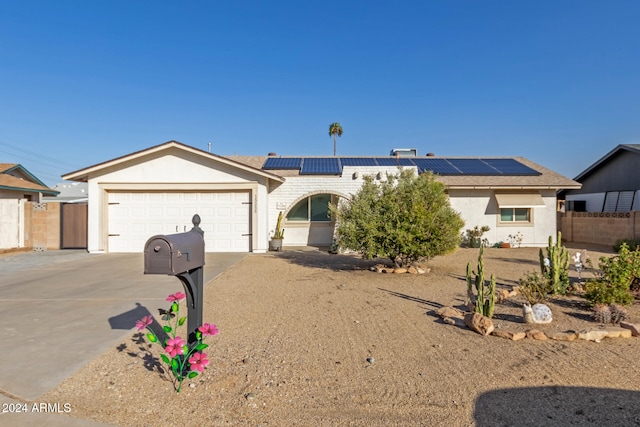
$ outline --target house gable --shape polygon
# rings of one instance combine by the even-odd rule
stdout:
[[[24,195],[33,196],[37,194],[56,196],[58,192],[49,188],[20,164],[14,164],[0,163],[0,197],[23,198]]]

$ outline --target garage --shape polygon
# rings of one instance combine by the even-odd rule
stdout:
[[[141,252],[149,237],[160,234],[169,234],[188,231],[192,228],[192,216],[197,213],[201,218],[200,228],[205,232],[205,252],[251,252],[251,197],[249,191],[170,192],[156,191],[109,191],[108,196],[108,252]]]

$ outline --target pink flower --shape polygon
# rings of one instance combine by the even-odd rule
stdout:
[[[217,335],[219,331],[216,326],[217,325],[205,323],[197,329],[204,335],[208,335],[212,336]]]
[[[191,366],[191,370],[194,371],[202,372],[209,363],[206,353],[199,353],[195,352],[193,356],[189,358],[188,362],[189,362]]]
[[[179,337],[174,338],[167,339],[167,344],[165,348],[165,352],[169,354],[172,358],[179,354],[183,354],[184,350],[183,346],[185,345],[185,340]]]
[[[153,317],[150,315],[146,315],[148,316],[144,316],[141,320],[136,321],[136,326],[138,331],[141,331],[145,329],[150,325],[153,323]]]
[[[170,302],[179,301],[185,298],[186,296],[185,294],[181,292],[177,292],[177,293],[169,295],[166,300]]]

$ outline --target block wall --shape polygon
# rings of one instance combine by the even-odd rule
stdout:
[[[25,205],[25,247],[30,248],[36,251],[60,249],[60,203],[45,203],[27,202]]]
[[[563,240],[572,242],[598,244],[601,245],[613,245],[617,240],[624,239],[640,239],[640,211],[611,213],[607,212],[577,212],[569,211],[560,215],[559,222],[559,228],[562,232]]]

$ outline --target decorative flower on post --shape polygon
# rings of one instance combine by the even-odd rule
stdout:
[[[187,297],[182,291],[168,296],[166,300],[171,303],[169,310],[159,309],[167,325],[162,328],[169,336],[164,343],[159,342],[158,338],[150,326],[153,322],[153,317],[149,314],[136,322],[136,327],[139,331],[148,329],[147,338],[151,343],[157,343],[163,347],[165,353],[160,355],[162,359],[169,367],[175,379],[174,387],[179,393],[183,382],[187,378],[192,379],[199,375],[210,364],[206,353],[201,352],[209,346],[204,343],[204,337],[217,335],[219,331],[215,324],[205,323],[199,327],[195,334],[197,342],[189,344],[177,334],[177,328],[183,326],[187,317],[179,317],[180,301]]]

